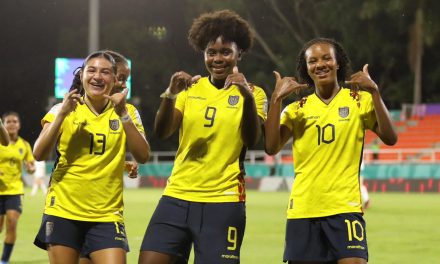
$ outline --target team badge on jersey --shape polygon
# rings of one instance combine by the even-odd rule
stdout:
[[[109,123],[110,128],[114,131],[117,131],[118,130],[120,125],[119,120],[115,119],[116,120],[110,120]]]
[[[21,148],[19,148],[19,153],[22,155],[24,152],[25,151]]]
[[[232,106],[236,105],[237,104],[239,100],[239,96],[231,96],[233,95],[229,96],[228,101],[228,103]]]
[[[349,114],[349,107],[340,107],[339,110],[339,116],[342,118],[346,118]]]

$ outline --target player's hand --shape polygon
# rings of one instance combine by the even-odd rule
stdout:
[[[306,84],[302,84],[298,83],[294,77],[281,77],[281,76],[277,71],[273,71],[275,78],[276,82],[274,91],[272,95],[272,99],[276,100],[274,101],[279,101],[285,98],[294,92],[294,93],[299,94],[299,92],[303,89],[307,88],[309,86]]]
[[[24,161],[25,166],[26,170],[29,174],[33,174],[35,171],[35,166],[34,162],[32,162]]]
[[[228,75],[225,81],[224,88],[222,89],[227,89],[231,87],[232,85],[236,85],[239,89],[239,90],[243,97],[246,97],[253,96],[253,92],[251,89],[251,87],[242,73],[240,73],[237,66],[234,66],[233,71],[232,73]]]
[[[59,112],[59,114],[66,116],[75,109],[78,103],[82,104],[84,103],[82,98],[80,94],[78,93],[77,89],[75,89],[65,94],[64,97],[61,108]]]
[[[183,71],[180,71],[175,73],[171,76],[170,83],[168,88],[170,93],[175,94],[177,94],[191,86],[194,83],[198,81],[201,77],[202,76],[198,75],[192,76],[187,73]]]
[[[114,107],[116,114],[121,117],[127,114],[126,102],[126,98],[128,93],[128,89],[126,88],[121,92],[117,92],[111,95],[104,95],[105,98],[109,99],[112,103]]]
[[[379,90],[377,85],[371,78],[368,71],[368,64],[365,64],[362,71],[357,72],[352,75],[349,81],[346,81],[346,83],[351,85],[359,89],[364,90],[372,94],[378,92]]]
[[[138,163],[135,161],[125,161],[125,166],[124,168],[127,173],[128,173],[128,177],[133,178],[137,178],[138,174]]]

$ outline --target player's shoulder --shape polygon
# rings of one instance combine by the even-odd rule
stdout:
[[[137,108],[133,105],[129,103],[126,103],[127,110],[130,112],[134,112],[137,111]]]
[[[30,143],[26,140],[20,136],[18,136],[18,142],[20,142],[25,145],[28,146],[30,146]]]
[[[266,96],[266,94],[263,88],[252,83],[249,83],[250,86],[252,91],[253,91],[254,96],[262,95]]]
[[[57,115],[61,109],[62,105],[62,103],[58,103],[54,105],[53,105],[49,111],[48,114]]]

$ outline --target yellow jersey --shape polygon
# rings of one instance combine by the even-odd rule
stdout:
[[[293,141],[293,152],[295,177],[287,209],[287,219],[301,218],[320,217],[351,212],[362,212],[359,178],[359,174],[366,128],[372,130],[376,127],[376,117],[371,95],[367,92],[362,91],[356,92],[342,88],[329,104],[324,103],[315,93],[289,105],[284,109],[281,115],[281,124],[289,128],[292,133]]]
[[[126,148],[126,136],[122,124],[110,101],[101,114],[95,115],[86,104],[78,104],[75,110],[68,115],[63,122],[60,131],[60,135],[56,147],[57,157],[51,177],[49,189],[46,197],[45,214],[81,221],[102,222],[122,222],[123,208],[123,176]],[[138,112],[134,106],[127,104],[128,112],[138,130],[144,135],[144,129]],[[61,106],[57,104],[43,118],[42,123],[53,121]]]
[[[23,189],[22,172],[23,165],[24,161],[33,162],[34,160],[31,147],[27,141],[20,137],[19,136],[16,142],[10,141],[9,145],[7,146],[0,145],[0,195],[18,195],[24,193]]]
[[[244,161],[246,150],[241,137],[241,125],[244,100],[237,86],[233,85],[228,89],[219,89],[212,85],[207,77],[204,77],[187,90],[180,92],[176,100],[175,108],[182,113],[183,118],[179,130],[179,146],[176,156],[171,176],[168,180],[164,195],[170,196],[188,201],[203,202],[236,202],[245,200],[244,171]],[[254,86],[253,93],[257,112],[262,121],[266,120],[267,98],[262,88]]]

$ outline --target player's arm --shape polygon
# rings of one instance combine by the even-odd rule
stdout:
[[[9,143],[9,135],[6,129],[3,124],[2,120],[0,118],[0,144],[4,146],[7,146]]]
[[[155,118],[154,129],[155,134],[160,138],[163,139],[167,138],[173,134],[177,129],[180,125],[182,118],[182,113],[175,108],[176,99],[178,94],[189,87],[200,78],[200,75],[192,76],[185,72],[181,71],[173,74],[171,78],[169,86],[166,90],[161,96],[162,100]]]
[[[260,137],[260,123],[254,98],[253,93],[249,84],[243,74],[239,72],[238,68],[239,67],[235,66],[232,73],[228,75],[225,81],[225,89],[227,89],[232,85],[236,85],[244,99],[243,106],[243,110],[241,124],[241,137],[243,142],[245,146],[250,147],[256,145]]]
[[[372,99],[375,111],[377,121],[377,125],[374,131],[385,144],[389,145],[393,145],[397,142],[398,136],[387,108],[384,103],[382,99],[377,85],[370,77],[368,70],[368,64],[363,66],[363,70],[356,73],[351,76],[351,80],[345,83],[358,85],[360,89],[368,91],[372,95]]]
[[[54,121],[45,123],[41,132],[34,145],[33,154],[36,160],[40,161],[48,159],[48,158],[56,143],[60,134],[60,130],[65,118],[69,115],[69,113],[75,109],[78,103],[83,103],[80,94],[75,91],[77,90],[73,90],[65,94],[63,101],[60,109],[56,115]]]
[[[148,142],[144,134],[139,131],[128,112],[126,105],[126,97],[128,93],[128,89],[124,89],[121,93],[118,92],[111,95],[105,95],[105,97],[111,101],[114,107],[116,113],[120,118],[124,131],[126,135],[126,139],[128,147],[135,160],[140,163],[144,163],[148,161],[150,156],[150,147]]]
[[[289,128],[285,126],[280,124],[281,109],[282,105],[282,100],[293,92],[298,92],[302,89],[307,87],[307,85],[297,83],[295,79],[291,77],[285,77],[281,78],[280,74],[278,72],[274,72],[276,80],[276,85],[271,97],[267,119],[265,123],[265,150],[268,155],[273,155],[279,152],[286,143],[292,134]]]
[[[128,147],[135,160],[140,163],[145,163],[149,160],[151,151],[150,146],[144,134],[141,133],[130,118],[128,121],[122,121],[123,128],[126,134],[127,142]]]

